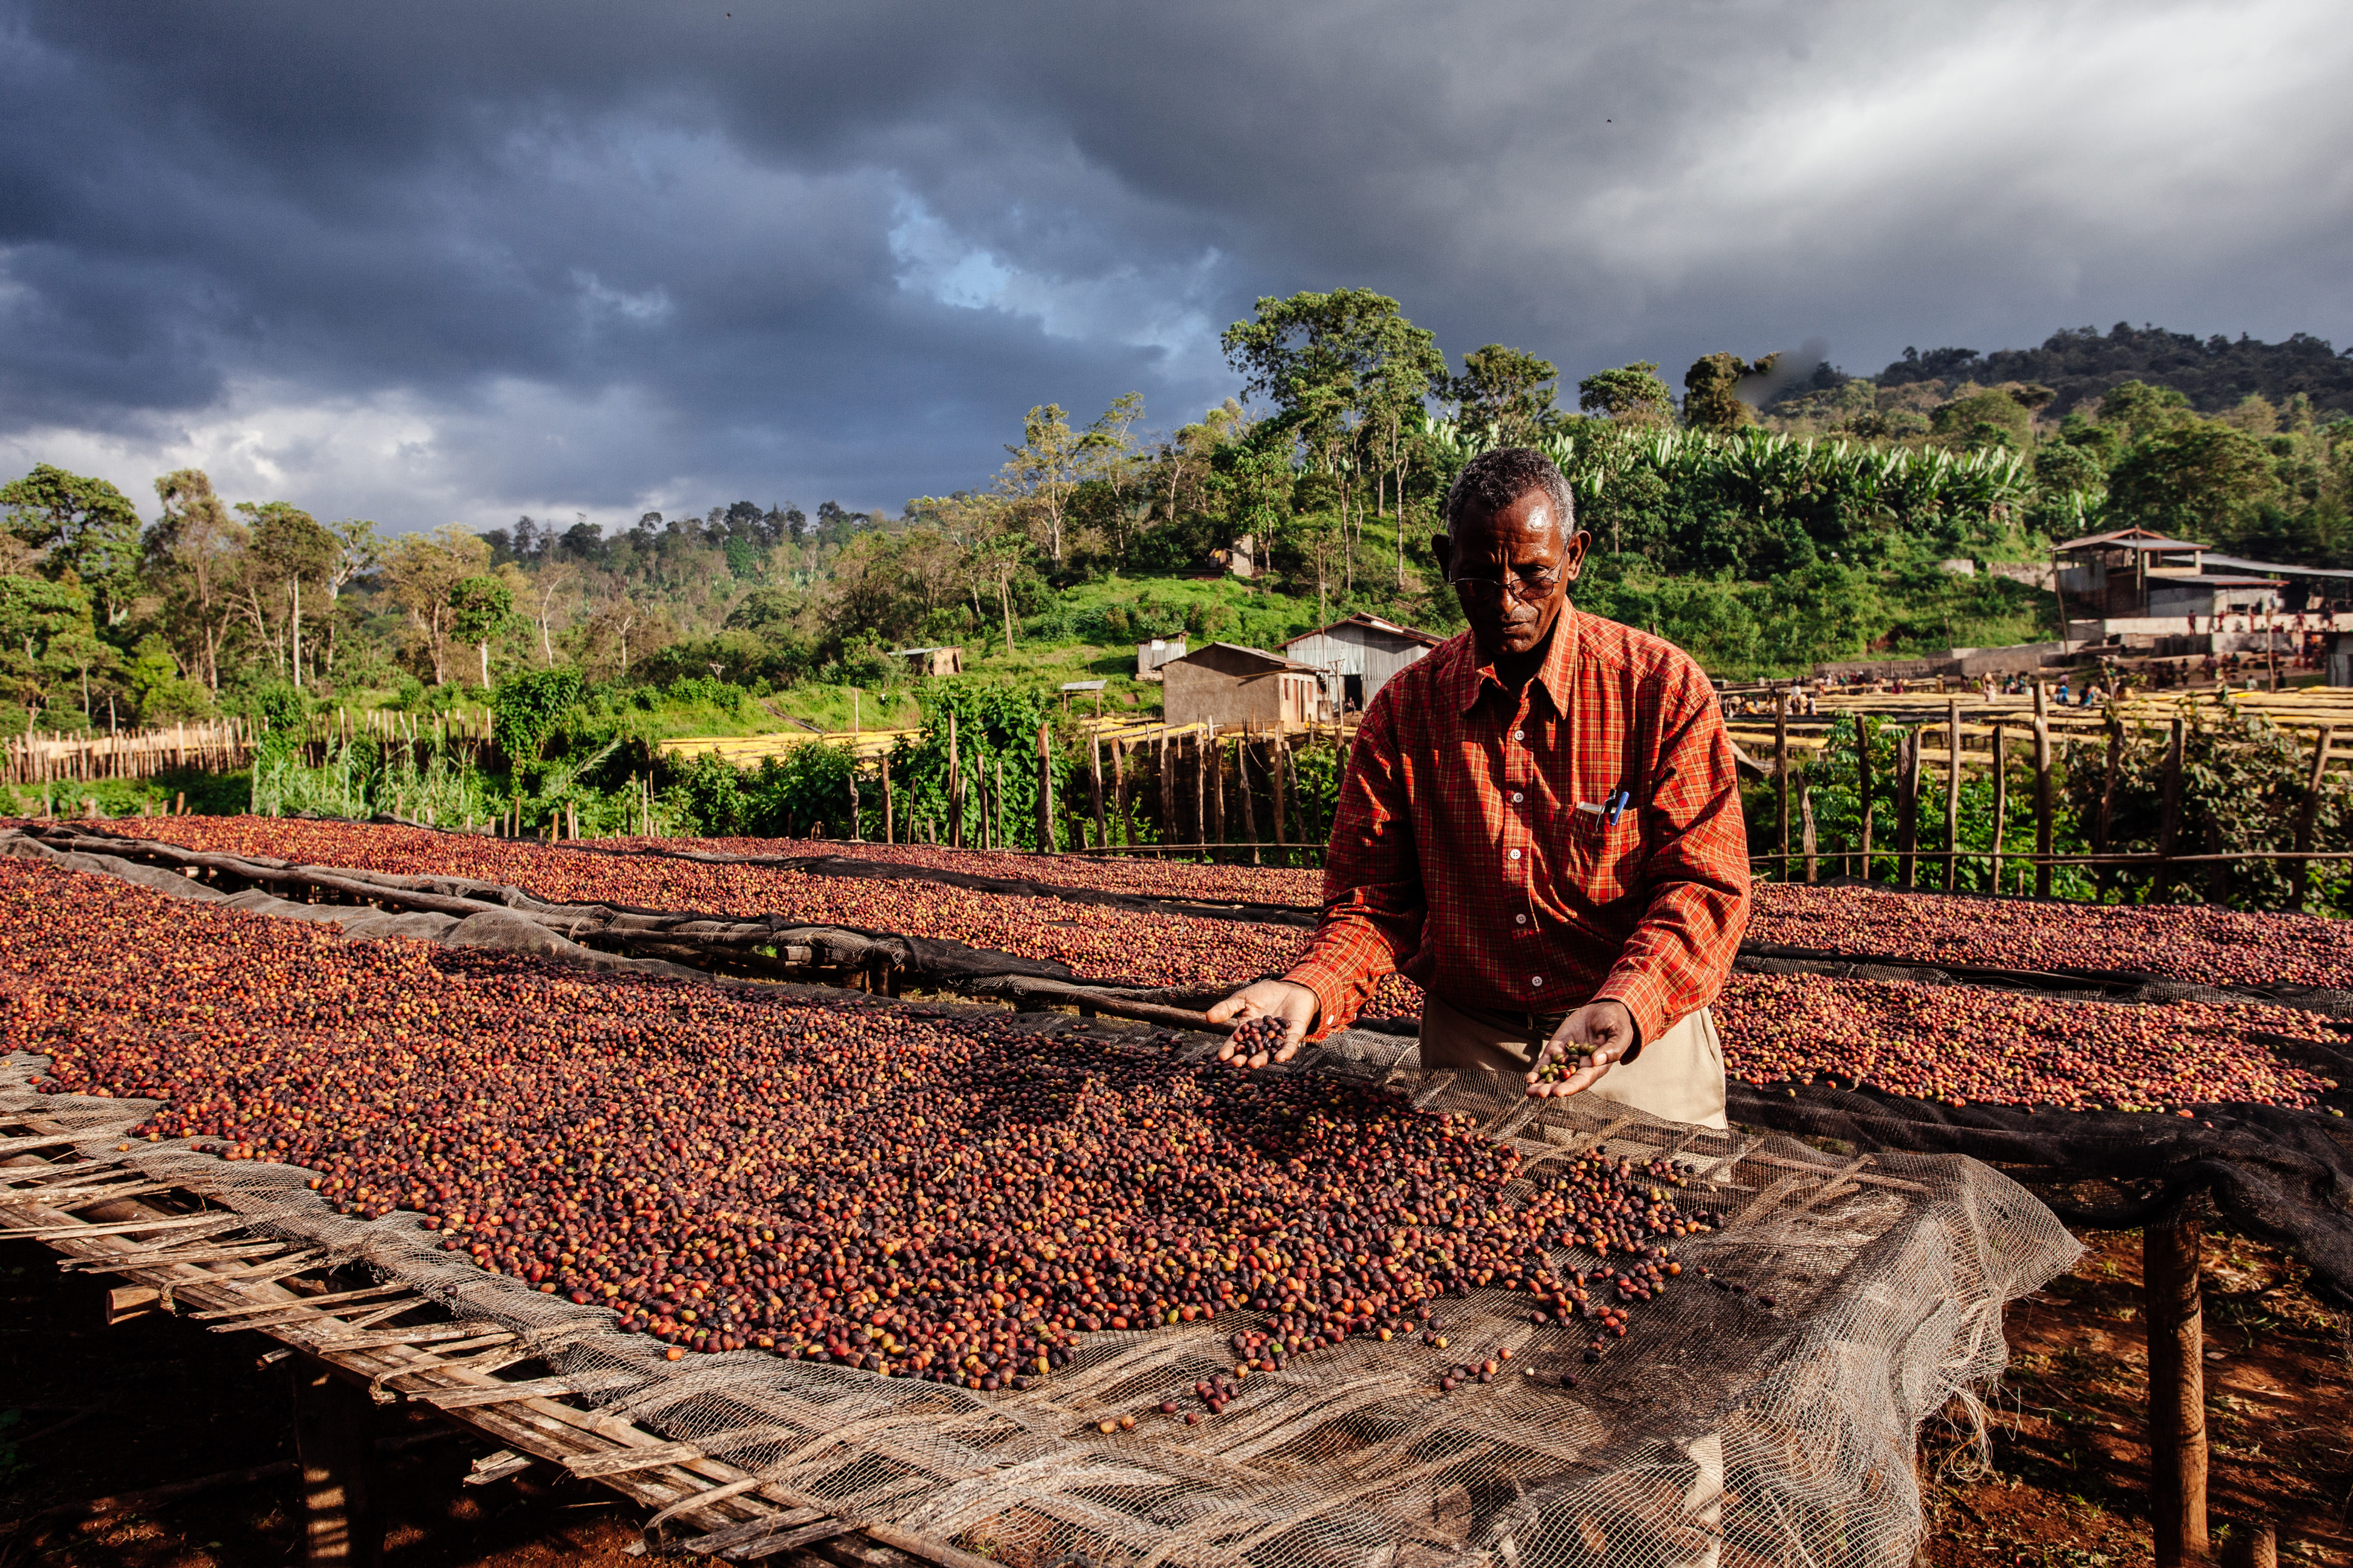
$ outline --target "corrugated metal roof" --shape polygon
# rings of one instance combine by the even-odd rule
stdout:
[[[2353,579],[2353,570],[2329,569],[2269,563],[2217,554],[2208,554],[2204,559],[2208,565],[2220,565],[2244,571],[2291,576]]]

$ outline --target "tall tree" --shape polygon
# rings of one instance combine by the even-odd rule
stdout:
[[[1071,498],[1085,477],[1086,437],[1072,430],[1064,410],[1057,403],[1034,406],[1025,419],[1023,444],[1005,447],[1010,458],[1000,471],[997,486],[1034,530],[1042,533],[1047,555],[1057,571],[1063,565],[1064,537]]]
[[[232,597],[246,532],[233,519],[203,470],[184,468],[154,480],[164,514],[146,535],[144,553],[150,576],[165,584],[167,617],[191,657],[184,659],[215,696],[220,689],[220,651],[236,610]]]
[[[246,554],[245,598],[248,615],[263,641],[283,647],[291,683],[299,689],[302,683],[302,589],[306,582],[312,585],[314,609],[340,552],[336,539],[308,512],[285,501],[238,504],[237,510],[248,519],[249,545]],[[280,605],[286,606],[282,640],[271,626]]]
[[[4,526],[27,547],[45,552],[42,569],[54,580],[70,573],[90,595],[95,612],[111,627],[128,616],[137,588],[141,522],[132,502],[106,480],[75,475],[47,464],[37,464],[29,475],[0,488],[0,502],[10,509]]]
[[[1243,376],[1248,395],[1271,398],[1279,411],[1273,423],[1292,432],[1317,470],[1337,480],[1337,510],[1343,530],[1354,538],[1362,531],[1349,521],[1363,511],[1363,497],[1356,476],[1371,464],[1359,462],[1358,444],[1366,418],[1369,394],[1392,357],[1418,363],[1429,338],[1405,320],[1397,300],[1367,289],[1343,289],[1325,293],[1303,292],[1285,299],[1261,298],[1252,321],[1234,323],[1220,337],[1229,363]],[[1344,552],[1346,574],[1353,584],[1354,549]]]
[[[1464,371],[1449,384],[1448,396],[1456,405],[1459,421],[1468,428],[1494,427],[1503,445],[1528,445],[1558,421],[1555,403],[1558,372],[1554,363],[1526,352],[1495,342],[1463,354]]]
[[[2160,533],[2204,532],[2216,542],[2230,543],[2254,510],[2279,496],[2281,487],[2273,459],[2259,440],[2220,421],[2197,421],[2160,429],[2136,444],[2109,476],[2108,506]]]
[[[1644,428],[1672,427],[1675,419],[1674,401],[1670,387],[1656,374],[1658,367],[1654,362],[1637,362],[1588,376],[1577,384],[1579,410],[1627,426]]]
[[[1399,315],[1378,320],[1374,326],[1374,363],[1363,384],[1364,425],[1383,463],[1376,484],[1375,514],[1386,514],[1389,490],[1395,497],[1395,582],[1399,590],[1406,586],[1407,481],[1416,444],[1408,437],[1426,426],[1428,399],[1446,380],[1446,361],[1432,334]]]
[[[1728,353],[1720,352],[1695,361],[1686,373],[1683,418],[1689,427],[1727,434],[1756,422],[1755,411],[1737,395],[1740,383],[1748,376],[1767,374],[1778,356],[1770,355],[1749,363]]]
[[[409,613],[416,650],[426,658],[436,685],[448,682],[447,658],[451,620],[450,593],[460,580],[488,571],[491,551],[480,538],[450,524],[429,534],[407,534],[396,539],[385,552],[385,574],[394,600]]]
[[[513,597],[510,586],[496,576],[479,574],[459,580],[449,589],[450,631],[457,638],[478,647],[481,686],[490,689],[489,645],[508,625],[513,616]]]

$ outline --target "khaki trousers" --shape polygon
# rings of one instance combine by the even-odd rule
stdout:
[[[1700,1009],[1642,1047],[1634,1062],[1616,1065],[1582,1096],[1616,1102],[1659,1119],[1721,1130],[1727,1129],[1723,1058],[1718,1034],[1707,1009]],[[1420,1060],[1424,1071],[1444,1068],[1525,1074],[1563,1016],[1499,1011],[1454,1004],[1427,992],[1420,1023]]]

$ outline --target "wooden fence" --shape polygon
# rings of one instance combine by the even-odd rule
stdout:
[[[5,740],[5,783],[26,784],[145,778],[185,770],[227,772],[248,765],[252,755],[253,733],[244,721],[234,718],[136,731],[79,734],[45,732],[37,729]]]
[[[2009,871],[2031,872],[2037,895],[2050,897],[2054,867],[2157,871],[2155,897],[2163,898],[2178,869],[2199,868],[2217,881],[2231,863],[2260,860],[2291,861],[2291,908],[2303,906],[2310,864],[2353,858],[2353,851],[2316,849],[2314,840],[2327,770],[2353,759],[2353,748],[2335,745],[2339,730],[2353,737],[2353,690],[2202,694],[2129,700],[2095,712],[2053,707],[2048,684],[2037,683],[2029,696],[1968,703],[1959,697],[1873,694],[1824,698],[1799,714],[1793,693],[1777,693],[1770,731],[1761,732],[1755,715],[1735,715],[1728,723],[1743,763],[1775,784],[1777,850],[1752,854],[1752,863],[1780,868],[1787,878],[1818,880],[1824,862],[1865,872],[1875,860],[1894,859],[1902,886],[1915,887],[1940,873],[1944,889],[1956,888],[1963,860],[1983,860],[1997,891]],[[2310,736],[2311,756],[2291,849],[2187,852],[2181,847],[2183,744],[2190,720],[2210,704],[2223,718],[2230,704],[2258,710],[2291,737]],[[1843,715],[1860,726],[1874,717],[1897,726],[1893,842],[1875,841],[1873,762],[1868,745],[1856,748],[1854,783],[1862,815],[1855,845],[1824,851],[1819,847],[1810,790],[1798,791],[1793,822],[1792,759],[1827,749],[1829,727]],[[2125,732],[2138,726],[2165,734],[2160,826],[2154,851],[2110,852],[2108,843]],[[2088,854],[2054,852],[2054,751],[2058,739],[2105,740],[2106,762]],[[1981,850],[1957,847],[1962,774],[1972,767],[1984,769],[1994,784],[1992,846]],[[1932,764],[1940,775],[1946,848],[1921,848],[1921,813],[1938,805],[1927,773]],[[2031,854],[2003,848],[2012,811],[2022,820],[2031,812],[2036,842]],[[2014,805],[2009,797],[2011,744],[2031,766],[2031,796]],[[1756,757],[1769,741],[1769,763]]]

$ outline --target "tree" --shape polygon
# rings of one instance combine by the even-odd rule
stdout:
[[[2159,430],[2136,444],[2109,476],[2109,507],[2156,531],[2180,535],[2201,532],[2226,543],[2257,508],[2279,496],[2280,486],[2273,460],[2261,443],[2243,432],[2218,422],[2197,421]]]
[[[28,726],[38,719],[51,680],[74,667],[94,637],[90,600],[79,585],[19,575],[0,576],[0,671],[13,683],[18,700],[26,708]]]
[[[2128,439],[2138,441],[2158,431],[2186,425],[2196,417],[2186,396],[2173,388],[2156,386],[2131,379],[2110,389],[2100,401],[2100,422],[2122,429]]]
[[[1023,444],[1005,447],[1010,458],[1000,471],[997,486],[1033,530],[1042,531],[1048,556],[1056,571],[1063,565],[1065,524],[1071,495],[1085,477],[1086,437],[1072,430],[1063,409],[1057,403],[1034,406],[1025,419]]]
[[[1385,377],[1400,386],[1434,350],[1431,339],[1404,318],[1397,300],[1364,289],[1341,289],[1324,295],[1306,291],[1283,299],[1260,298],[1253,321],[1231,324],[1220,337],[1229,363],[1245,380],[1247,395],[1272,398],[1280,412],[1270,424],[1292,435],[1318,469],[1337,480],[1337,513],[1342,530],[1353,539],[1361,535],[1362,487],[1356,483],[1358,443],[1375,409],[1383,403]],[[1386,396],[1401,422],[1406,413],[1395,384]],[[1354,549],[1344,552],[1346,572],[1353,586]]]
[[[1498,343],[1492,343],[1463,354],[1464,372],[1449,383],[1448,395],[1457,406],[1457,417],[1466,428],[1494,428],[1501,445],[1527,446],[1559,419],[1555,405],[1558,371],[1555,364],[1534,354]]]
[[[1376,483],[1376,514],[1386,513],[1388,489],[1393,489],[1396,501],[1395,579],[1397,588],[1406,587],[1406,485],[1416,444],[1406,438],[1427,426],[1427,401],[1433,390],[1445,383],[1446,363],[1433,334],[1398,315],[1376,319],[1373,327],[1373,365],[1362,383],[1363,426],[1386,459]]]
[[[452,584],[448,595],[451,634],[461,641],[478,645],[482,687],[490,688],[489,645],[513,618],[513,598],[509,585],[495,576],[472,574]]]
[[[167,618],[180,630],[206,689],[216,696],[220,684],[220,648],[236,611],[229,596],[245,543],[245,531],[231,517],[203,470],[184,468],[153,481],[164,512],[146,536],[143,551],[149,574],[165,584]]]
[[[1133,540],[1134,520],[1127,494],[1136,482],[1141,466],[1133,427],[1145,413],[1142,394],[1134,392],[1119,396],[1081,437],[1082,460],[1085,476],[1104,485],[1111,494],[1113,532],[1113,550],[1115,558],[1124,560]]]
[[[106,480],[78,476],[47,464],[37,464],[30,474],[0,489],[0,503],[9,507],[5,529],[26,546],[46,552],[42,569],[53,581],[69,573],[84,587],[110,627],[128,616],[137,588],[141,521],[132,502]]]
[[[1738,395],[1739,383],[1748,376],[1768,374],[1778,355],[1769,355],[1749,363],[1728,353],[1719,353],[1698,359],[1686,373],[1683,414],[1685,424],[1692,428],[1727,433],[1756,423],[1755,411]]]
[[[1944,445],[1973,450],[2000,444],[2014,450],[2023,450],[2031,443],[2030,406],[2005,390],[1983,390],[1948,402],[1932,411],[1931,430]]]
[[[1672,391],[1657,374],[1655,362],[1637,362],[1585,377],[1577,384],[1579,409],[1625,426],[1644,428],[1672,428],[1676,416]]]
[[[306,511],[284,501],[262,503],[239,503],[236,510],[248,517],[249,542],[245,559],[244,601],[247,611],[262,640],[285,649],[291,684],[299,689],[302,683],[301,587],[306,580],[323,587],[340,553],[336,538]],[[281,601],[288,605],[283,641],[270,628],[276,606]]]
[[[385,553],[385,575],[395,601],[409,613],[415,649],[425,656],[436,684],[447,683],[446,656],[450,627],[452,590],[459,582],[488,569],[491,552],[482,540],[453,525],[447,525],[430,534],[407,534],[396,539]]]

